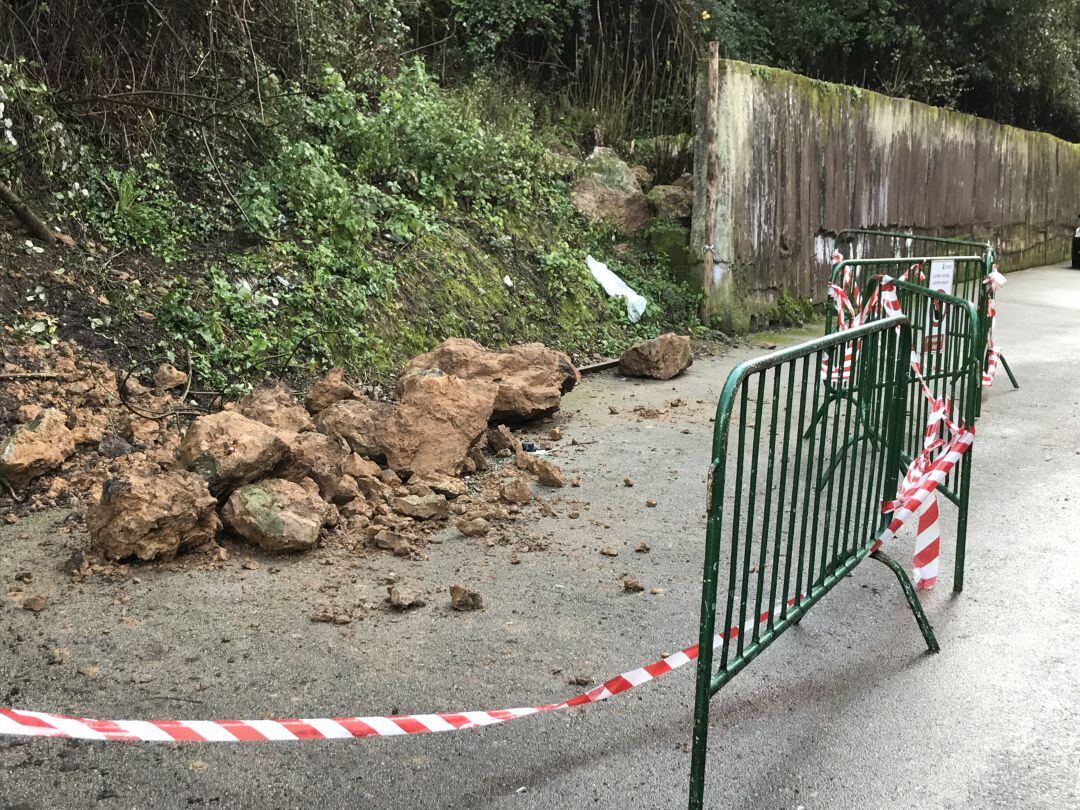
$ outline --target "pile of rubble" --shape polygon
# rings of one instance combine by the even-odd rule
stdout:
[[[21,423],[0,447],[0,477],[14,492],[63,467],[67,477],[54,476],[88,501],[85,519],[93,550],[110,559],[169,559],[185,549],[213,549],[222,526],[239,539],[276,552],[311,549],[325,532],[341,527],[399,555],[417,555],[419,538],[453,519],[462,534],[476,537],[535,497],[534,486],[563,487],[566,478],[555,464],[524,449],[506,426],[551,414],[580,377],[567,355],[534,343],[491,352],[471,340],[452,339],[407,364],[398,382],[396,401],[383,403],[365,396],[336,368],[309,388],[301,404],[282,383],[267,383],[220,411],[195,417],[182,435],[120,407],[116,375],[105,366],[76,361],[73,352],[60,352],[61,366],[48,373],[66,375],[51,402],[43,390],[21,392],[28,400],[45,402],[19,414]],[[153,391],[127,380],[127,399],[157,413],[178,409],[168,390],[186,384],[186,376],[170,367],[158,370]],[[501,475],[483,492],[472,492],[463,477],[488,469],[492,454],[506,458]],[[42,373],[19,384],[57,383],[59,378]],[[85,389],[81,401],[71,388]],[[38,495],[45,506],[55,499]],[[81,456],[96,460],[79,466]]]

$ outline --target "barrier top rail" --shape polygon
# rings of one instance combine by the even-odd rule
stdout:
[[[952,245],[960,247],[975,247],[991,252],[995,250],[992,244],[988,242],[949,237],[943,237],[910,233],[860,228],[846,228],[837,233],[834,242],[838,243],[853,236],[869,236],[925,242]]]

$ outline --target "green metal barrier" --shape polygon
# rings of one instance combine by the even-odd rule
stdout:
[[[922,282],[894,280],[894,284],[904,314],[909,318],[913,335],[913,347],[918,355],[924,379],[935,399],[949,398],[954,406],[954,414],[967,425],[973,425],[979,413],[982,392],[981,379],[984,331],[982,321],[972,301],[927,289]],[[957,516],[953,587],[956,592],[963,590],[972,452],[968,451],[937,490],[958,508]],[[881,274],[897,276],[909,268],[913,259],[867,259],[842,261],[832,270],[835,284],[849,267],[860,281],[862,299],[867,301],[877,292]],[[902,460],[905,467],[920,452],[930,407],[910,370],[908,395],[905,412]],[[868,316],[871,321],[881,317],[884,311],[875,307]]]
[[[739,364],[728,376],[716,412],[708,493],[708,522],[704,564],[689,807],[700,808],[703,802],[710,698],[864,559],[870,555],[886,563],[897,576],[929,649],[937,652],[938,645],[905,570],[874,546],[888,523],[879,510],[882,502],[896,495],[905,443],[912,328],[907,318],[893,316]],[[849,355],[851,371],[840,386],[830,381],[831,370],[840,367]],[[726,588],[718,611],[717,590],[724,569]],[[850,441],[860,430],[873,440]]]
[[[982,348],[981,356],[985,365],[990,324],[985,316],[988,310],[988,298],[994,294],[983,282],[997,266],[997,250],[991,243],[982,241],[860,228],[849,228],[838,232],[834,247],[849,259],[879,258],[885,261],[907,260],[907,264],[952,258],[969,263],[975,260],[982,264],[979,274],[965,267],[965,272],[958,279],[952,293],[973,303],[983,320],[980,337]],[[999,356],[999,361],[1014,388],[1019,388],[1019,383],[1004,356]],[[933,256],[919,255],[915,248],[922,245],[931,245]],[[930,267],[927,263],[923,268],[928,272]]]

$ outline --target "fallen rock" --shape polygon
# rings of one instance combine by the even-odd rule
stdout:
[[[355,454],[373,459],[383,457],[385,453],[379,434],[382,426],[391,410],[391,406],[385,403],[374,402],[366,398],[355,398],[335,402],[322,409],[316,418],[316,426],[319,431],[329,436],[343,440]]]
[[[486,432],[486,442],[490,451],[495,454],[505,450],[515,454],[522,451],[521,442],[514,436],[506,425],[500,425],[496,428],[490,429]]]
[[[206,480],[202,476],[189,472],[178,471],[153,476],[137,475],[106,480],[100,501],[86,509],[86,523],[92,547],[111,559],[118,560],[134,556],[142,560],[171,559],[182,549],[212,543],[219,527],[216,498],[209,491]]]
[[[559,467],[553,463],[545,459],[537,459],[534,465],[534,470],[540,484],[547,486],[559,488],[565,486],[565,478]]]
[[[651,188],[646,196],[647,201],[652,205],[659,217],[678,221],[690,219],[692,214],[693,198],[693,189],[680,185],[656,185]]]
[[[448,499],[459,497],[468,494],[468,485],[461,479],[435,472],[422,472],[410,478],[410,486],[424,486]]]
[[[306,409],[297,401],[289,389],[278,381],[263,383],[237,403],[237,409],[242,415],[275,429],[292,432],[310,431],[314,429],[314,424]]]
[[[358,478],[378,478],[382,470],[378,464],[362,457],[356,453],[352,453],[345,461],[342,470],[346,474]]]
[[[486,429],[498,389],[495,385],[477,381],[469,381],[436,371],[411,374],[399,382],[400,402],[386,415],[377,432],[379,442],[391,470],[412,473],[436,472],[452,475],[458,475],[470,448]]]
[[[413,538],[402,533],[387,529],[382,529],[375,534],[373,539],[376,546],[382,549],[392,551],[395,555],[405,557],[411,555],[415,549],[413,545]]]
[[[600,549],[600,554],[606,556],[613,557],[618,556],[618,550],[611,546],[605,546]]]
[[[334,403],[344,400],[359,398],[359,393],[344,380],[344,370],[340,368],[334,368],[309,388],[305,398],[305,405],[312,414],[317,414]]]
[[[633,593],[642,592],[644,587],[639,580],[631,577],[624,578],[622,583],[625,591]]]
[[[669,332],[634,346],[623,353],[619,361],[619,371],[627,376],[644,377],[665,380],[675,377],[691,365],[693,360],[690,338]]]
[[[375,504],[384,503],[392,496],[392,488],[383,482],[381,479],[363,476],[355,479],[359,490],[362,496],[368,501]]]
[[[97,451],[99,454],[107,458],[116,458],[125,456],[131,454],[134,449],[131,444],[115,434],[104,434],[98,442]]]
[[[388,601],[391,607],[397,610],[405,610],[426,605],[426,601],[421,592],[416,589],[399,584],[388,586]]]
[[[574,207],[588,219],[610,223],[619,233],[628,234],[637,231],[652,219],[652,210],[632,169],[620,159],[613,149],[606,147],[596,147],[583,164],[583,173],[571,190],[571,200]]]
[[[468,589],[463,586],[455,584],[450,586],[451,607],[456,610],[463,611],[477,610],[483,608],[483,599],[480,593]]]
[[[21,607],[26,610],[36,613],[43,611],[46,606],[49,598],[43,594],[37,594],[25,598],[21,603]]]
[[[188,375],[166,362],[161,364],[155,372],[152,377],[155,386],[161,390],[168,390],[179,387],[186,384],[188,380]]]
[[[470,537],[486,535],[490,529],[490,525],[487,520],[481,517],[475,517],[470,519],[466,518],[459,519],[454,525],[463,536]]]
[[[529,503],[532,499],[532,490],[528,483],[524,479],[518,478],[512,478],[504,483],[500,488],[500,495],[504,501],[514,504],[523,505]]]
[[[42,411],[30,421],[16,428],[13,434],[0,445],[0,479],[4,480],[15,490],[21,489],[37,477],[60,467],[75,450],[75,443],[71,431],[66,427],[66,415],[57,409],[49,408]]]
[[[286,458],[273,470],[273,477],[300,483],[305,478],[313,479],[318,486],[319,492],[325,500],[337,504],[344,504],[356,497],[359,492],[357,482],[344,471],[349,458],[349,452],[341,440],[313,431],[290,434]]]
[[[315,546],[329,509],[325,501],[296,483],[282,479],[268,479],[240,487],[230,497],[222,511],[222,518],[226,526],[241,537],[269,551],[296,551],[309,549]]]
[[[410,495],[394,497],[390,500],[390,506],[397,513],[418,519],[444,518],[448,516],[448,502],[444,496],[433,493],[429,495]]]
[[[489,350],[473,340],[451,337],[430,352],[415,357],[405,366],[404,376],[438,370],[465,380],[493,384],[498,387],[490,419],[515,422],[526,421],[552,412],[559,408],[562,395],[571,390],[580,380],[580,375],[567,354],[550,349],[540,342],[513,346],[500,350]]]
[[[646,541],[640,541],[634,549],[636,553],[644,554],[650,552],[651,548]]]
[[[217,495],[226,494],[236,487],[249,483],[267,474],[288,452],[288,446],[275,430],[233,411],[222,411],[197,418],[189,427],[179,446],[178,461],[182,467],[202,474],[207,479],[211,493]]]

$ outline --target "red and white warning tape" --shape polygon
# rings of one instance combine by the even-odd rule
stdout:
[[[880,543],[891,539],[913,514],[917,515],[916,540],[912,563],[915,587],[929,590],[936,582],[939,565],[940,539],[939,513],[935,491],[947,478],[974,440],[974,426],[968,427],[950,418],[952,403],[948,397],[936,398],[923,378],[920,355],[912,349],[910,365],[929,407],[922,451],[912,461],[899,487],[896,499],[882,504],[882,511],[893,515]],[[900,315],[902,311],[893,281],[889,276],[881,276],[879,284],[881,306],[887,316]],[[950,435],[948,442],[940,437],[944,426]]]
[[[678,669],[698,657],[698,648],[695,644],[648,665],[619,674],[600,685],[560,703],[498,710],[384,716],[259,720],[100,720],[0,707],[0,735],[16,735],[111,741],[144,742],[254,742],[317,739],[353,739],[374,736],[393,736],[454,731],[499,724],[531,715],[563,710],[604,700]],[[715,634],[713,644],[719,646],[724,638],[733,639],[782,612],[780,606],[747,621],[744,628],[732,627],[724,634]],[[788,599],[787,606],[793,606],[796,600]]]
[[[983,282],[988,287],[986,316],[989,324],[987,335],[987,354],[982,377],[982,387],[992,387],[996,375],[1001,349],[995,344],[993,335],[996,316],[996,304],[995,299],[996,293],[1006,282],[1006,278],[999,272],[998,265],[994,264],[992,271]]]

